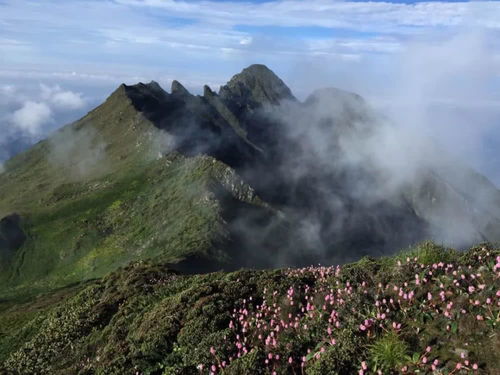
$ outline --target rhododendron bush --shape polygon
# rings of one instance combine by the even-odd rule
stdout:
[[[30,314],[25,321],[19,320],[20,311],[9,311],[3,315],[5,331],[0,332],[0,374],[132,374],[136,375],[233,374],[357,375],[378,374],[500,374],[500,251],[486,244],[461,253],[426,243],[395,256],[382,258],[364,258],[357,262],[340,266],[317,266],[297,269],[255,270],[188,275],[173,271],[170,265],[134,263],[101,279],[60,292],[70,296],[53,305],[58,295],[49,295],[22,306]]]
[[[256,372],[273,374],[324,374],[328,373],[357,374],[417,373],[452,374],[494,372],[492,366],[498,365],[498,358],[487,366],[485,356],[500,355],[500,255],[484,248],[458,261],[439,261],[428,263],[416,254],[398,257],[392,270],[384,271],[390,261],[382,262],[361,261],[355,266],[337,267],[310,267],[283,271],[288,283],[284,290],[263,289],[262,293],[239,301],[228,324],[230,331],[226,338],[231,344],[230,350],[220,350],[216,347],[210,347],[211,362],[198,365],[199,372],[212,374],[237,372],[250,361]]]

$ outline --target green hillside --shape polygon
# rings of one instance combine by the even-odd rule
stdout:
[[[0,217],[14,213],[20,217],[20,226],[26,238],[19,250],[0,251],[0,295],[30,294],[80,281],[102,276],[118,267],[138,259],[157,259],[163,262],[178,262],[190,256],[208,259],[214,264],[229,262],[228,255],[223,251],[231,240],[230,215],[232,210],[245,208],[256,212],[257,216],[270,217],[275,215],[227,165],[208,156],[184,156],[176,152],[162,153],[168,136],[164,134],[135,109],[122,85],[106,102],[79,121],[65,127],[26,152],[15,157],[6,164],[6,172],[0,178]]]

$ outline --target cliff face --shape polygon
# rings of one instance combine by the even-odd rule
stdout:
[[[122,85],[99,107],[6,163],[6,171],[0,175],[0,216],[8,226],[15,211],[23,218],[23,227],[12,238],[1,232],[0,247],[5,255],[0,259],[2,288],[18,288],[36,282],[40,289],[101,276],[133,260],[152,259],[175,263],[185,271],[205,271],[222,268],[265,267],[351,260],[367,254],[381,255],[425,239],[459,245],[500,239],[500,193],[487,179],[460,165],[425,165],[411,179],[395,187],[386,183],[390,176],[368,152],[381,128],[379,117],[360,96],[336,89],[324,89],[314,92],[305,102],[299,102],[281,79],[264,65],[252,65],[235,76],[216,93],[206,85],[203,96],[193,95],[175,80],[169,94],[155,82],[130,86]]]

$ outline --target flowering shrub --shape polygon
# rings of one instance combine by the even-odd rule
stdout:
[[[311,267],[283,271],[290,285],[284,290],[264,289],[261,294],[241,300],[233,311],[228,326],[231,331],[227,338],[232,342],[231,350],[223,352],[214,347],[210,348],[211,362],[199,364],[200,373],[218,374],[238,372],[240,362],[252,355],[255,371],[272,374],[337,373],[345,374],[430,373],[443,374],[476,373],[487,371],[485,359],[493,360],[495,366],[500,365],[493,358],[500,348],[498,335],[500,324],[500,256],[484,248],[465,262],[438,262],[424,264],[417,255],[396,258],[394,268],[367,276],[366,280],[353,282],[345,277],[354,273],[352,268],[346,272],[340,267]],[[389,274],[397,275],[398,282],[378,280]],[[486,342],[495,347],[485,348]]]
[[[500,367],[500,251],[486,246],[460,253],[425,243],[417,249],[387,258],[365,258],[355,263],[340,266],[277,270],[222,272],[200,275],[183,275],[171,271],[168,265],[141,263],[133,264],[85,286],[75,286],[71,296],[54,303],[58,295],[43,296],[30,304],[21,305],[23,310],[37,311],[34,319],[18,325],[23,328],[0,333],[0,374],[133,374],[137,375],[214,374],[301,374],[313,375],[336,374],[498,374]],[[4,319],[15,318],[19,311],[6,313]]]

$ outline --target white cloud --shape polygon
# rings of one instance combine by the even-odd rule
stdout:
[[[64,91],[56,93],[52,98],[51,102],[59,108],[72,110],[79,109],[83,108],[86,104],[85,100],[82,98],[81,94],[70,91]]]
[[[9,85],[5,84],[0,86],[0,91],[2,94],[3,95],[9,96],[14,94],[15,92],[15,88],[13,85]]]
[[[398,29],[402,26],[417,27],[456,26],[465,21],[469,14],[474,14],[474,23],[481,24],[488,27],[500,27],[500,4],[494,1],[462,2],[421,2],[412,4],[381,2],[365,2],[314,0],[305,1],[301,0],[291,0],[273,1],[261,3],[239,2],[194,1],[132,0],[117,0],[117,3],[139,7],[151,7],[164,10],[171,15],[182,17],[188,17],[221,25],[247,25],[262,26],[266,25],[283,26],[309,26],[333,28],[350,28],[356,30],[389,31]]]
[[[44,137],[56,128],[76,119],[89,109],[89,104],[84,96],[80,93],[65,89],[56,84],[51,85],[43,84],[34,85],[28,81],[28,83],[0,84],[0,162],[18,152],[30,144]]]
[[[338,38],[320,39],[316,40],[312,39],[307,41],[311,51],[314,53],[318,53],[322,52],[324,53],[336,51],[338,53],[393,53],[399,51],[402,47],[401,43],[394,38],[387,38],[377,37],[375,38],[358,39],[350,38]]]
[[[39,134],[43,125],[52,120],[52,111],[48,105],[42,102],[26,101],[23,106],[12,114],[12,123],[22,131],[27,133],[32,136],[35,136]]]
[[[459,26],[479,26],[500,30],[500,2],[492,1],[462,2],[421,2],[413,4],[363,1],[301,0],[287,0],[258,3],[231,1],[117,0],[104,2],[76,0],[69,2],[57,2],[50,0],[40,3],[5,0],[0,6],[0,20],[3,24],[4,40],[11,44],[41,45],[44,40],[51,39],[56,47],[61,62],[68,63],[73,57],[75,65],[85,61],[97,61],[114,66],[109,72],[116,71],[118,67],[137,69],[136,55],[147,56],[149,63],[156,61],[182,65],[187,58],[216,59],[213,52],[222,48],[241,54],[250,54],[260,47],[254,37],[260,33],[259,26],[290,27],[340,28],[360,32],[401,36],[414,35],[433,29],[453,28]],[[346,53],[376,52],[393,53],[398,47],[398,41],[370,40],[368,45],[364,35],[354,35],[343,41],[344,48],[355,50]],[[25,54],[18,53],[12,57],[6,53],[4,66],[29,65],[33,60],[42,61],[37,55],[53,63],[53,57],[42,50],[36,49]],[[299,47],[291,48],[294,43],[288,43],[286,52],[279,48],[277,53],[296,52],[312,55],[328,51],[317,51]],[[288,38],[286,32],[272,31],[262,31],[276,40]],[[306,39],[296,32],[291,39],[298,41]],[[242,31],[236,26],[249,26],[257,29]],[[337,38],[332,30],[332,40]],[[140,61],[142,66],[149,64]]]
[[[74,110],[83,108],[87,104],[81,93],[77,93],[72,91],[60,89],[62,88],[59,85],[49,86],[42,84],[40,86],[41,90],[41,94],[42,98],[50,103],[54,107],[59,110]]]
[[[53,115],[62,112],[68,112],[83,109],[87,104],[81,93],[76,93],[72,91],[63,89],[58,85],[48,86],[50,85],[40,84],[40,90],[38,94],[34,93],[27,99],[22,99],[23,95],[19,94],[21,101],[21,106],[14,110],[10,117],[10,122],[14,125],[17,130],[28,136],[33,137],[39,136],[43,133],[46,126],[54,121]],[[15,86],[2,86],[2,90],[7,97],[16,98],[16,91]],[[9,115],[6,119],[9,120]],[[14,102],[11,106],[16,104]]]
[[[250,45],[252,43],[253,39],[252,37],[245,37],[239,41],[240,45]]]

